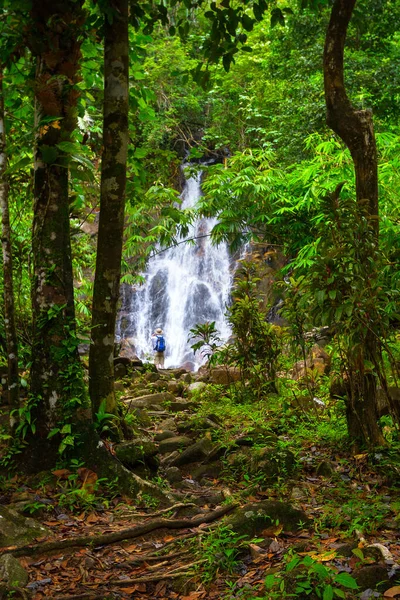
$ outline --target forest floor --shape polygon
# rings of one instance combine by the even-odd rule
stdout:
[[[383,473],[372,469],[365,455],[355,457],[341,453],[334,457],[335,477],[310,476],[305,471],[293,485],[302,492],[296,504],[312,519],[313,528],[295,533],[283,532],[278,523],[268,528],[255,540],[238,540],[222,527],[221,519],[191,527],[190,517],[186,517],[188,525],[173,529],[162,527],[137,538],[132,531],[137,526],[157,521],[164,522],[180,519],[185,508],[179,503],[169,511],[135,505],[131,500],[117,496],[105,503],[100,496],[93,505],[79,512],[60,506],[60,489],[47,484],[32,490],[21,478],[16,478],[8,485],[7,496],[13,503],[24,502],[29,510],[37,509],[35,516],[50,529],[51,535],[39,540],[33,556],[21,556],[20,562],[29,571],[30,581],[28,587],[34,600],[45,598],[64,599],[149,598],[166,599],[261,598],[265,599],[284,597],[265,590],[265,579],[268,574],[284,570],[288,549],[299,558],[310,556],[316,564],[323,564],[332,573],[355,573],[362,566],[400,563],[400,533],[396,517],[400,503],[400,494]],[[262,490],[253,487],[250,482],[242,481],[230,486],[232,497],[246,502],[270,499],[286,501],[287,488]],[[83,536],[93,536],[93,543],[66,549],[45,550],[47,541],[81,540]],[[303,460],[304,464],[316,455],[332,457],[331,448],[314,446],[304,447]],[[96,544],[98,535],[127,531],[127,540],[108,544]],[[218,490],[226,492],[226,483],[214,480],[206,490],[192,484],[201,499]],[[217,509],[212,503],[199,506],[201,515],[208,515]],[[400,571],[386,587],[396,592]],[[315,574],[309,568],[307,578],[315,585]],[[347,598],[361,597],[355,591],[347,590]],[[372,553],[365,550],[369,544],[379,544]],[[59,479],[67,481],[68,473],[57,472]],[[269,539],[268,546],[263,545],[264,538]]]
[[[75,599],[240,599],[279,600],[290,597],[302,600],[342,598],[400,598],[400,455],[398,442],[376,452],[354,454],[346,443],[344,418],[337,405],[327,406],[316,418],[288,404],[289,395],[258,403],[236,404],[224,397],[199,400],[195,407],[174,414],[173,423],[186,423],[196,440],[198,435],[229,445],[232,441],[243,462],[235,463],[227,456],[220,475],[196,478],[195,465],[183,467],[180,485],[166,482],[162,467],[153,477],[152,482],[173,496],[172,505],[166,506],[144,493],[136,500],[121,496],[115,486],[97,480],[96,474],[78,464],[33,478],[18,476],[3,480],[0,496],[0,504],[21,511],[44,524],[49,533],[24,548],[4,548],[0,553],[13,553],[29,573],[29,586],[11,597],[60,600]],[[267,523],[254,538],[246,538],[225,525],[224,516],[247,504],[266,500],[277,502],[304,512],[311,525],[292,532],[278,521]],[[250,453],[258,447],[237,446],[245,431],[256,433],[261,426],[275,432],[280,447],[290,451],[295,458],[295,470],[289,474],[283,472],[272,480],[250,472]],[[154,436],[163,424],[172,422],[164,408],[142,432]],[[208,414],[221,423],[215,431],[195,432]],[[387,433],[394,439],[397,433],[388,426]]]

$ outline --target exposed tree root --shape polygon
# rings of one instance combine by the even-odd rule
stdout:
[[[175,578],[194,574],[189,570],[193,567],[206,562],[206,559],[201,559],[174,569],[170,571],[152,575],[129,579],[123,579],[109,580],[106,582],[107,586],[115,586],[122,587],[127,585],[131,585],[139,583],[146,583],[158,581],[165,579]],[[97,581],[96,583],[87,583],[84,585],[100,585]]]
[[[43,543],[30,546],[26,546],[16,549],[3,549],[2,553],[11,553],[15,556],[21,556],[38,554],[42,554],[56,550],[63,550],[66,548],[92,546],[96,547],[111,544],[138,537],[146,534],[157,529],[176,529],[197,527],[202,524],[213,522],[233,510],[237,505],[232,504],[191,519],[167,519],[159,518],[134,527],[111,533],[92,536],[84,536],[57,541]]]
[[[120,514],[121,517],[128,518],[134,517],[149,518],[149,517],[153,518],[172,511],[172,512],[176,511],[181,508],[195,507],[197,505],[194,503],[188,503],[180,502],[161,510],[154,513],[149,513],[145,514],[145,513],[130,512],[126,507]]]

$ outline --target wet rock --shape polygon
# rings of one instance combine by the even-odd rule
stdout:
[[[127,442],[118,444],[114,447],[117,458],[124,464],[129,467],[134,467],[139,464],[148,463],[154,466],[154,461],[149,460],[157,454],[158,450],[156,444],[152,441],[141,438],[137,438]]]
[[[202,461],[207,458],[208,454],[212,451],[213,447],[214,447],[212,442],[206,438],[203,439],[185,449],[179,456],[169,463],[172,466],[180,466],[190,464],[196,462]]]
[[[22,566],[19,561],[10,554],[0,557],[0,581],[5,584],[10,588],[15,587],[25,587],[29,580],[29,576],[26,570]]]
[[[184,436],[174,436],[176,437],[167,438],[159,442],[158,452],[161,454],[166,454],[172,452],[181,450],[193,444],[193,440],[191,438]]]
[[[4,506],[0,506],[0,547],[17,545],[15,546],[21,546],[32,541],[38,537],[42,537],[51,533],[49,529],[31,518],[24,517],[13,510],[9,509]]]
[[[240,508],[237,508],[234,513],[225,519],[224,524],[231,527],[236,533],[252,538],[259,535],[266,529],[277,522],[282,526],[285,532],[294,532],[310,525],[310,521],[305,512],[294,508],[288,503],[272,501],[264,501],[257,503],[250,503]]]

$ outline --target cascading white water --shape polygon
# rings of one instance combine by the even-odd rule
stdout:
[[[226,245],[212,246],[209,233],[217,221],[214,219],[201,219],[193,225],[187,239],[194,238],[195,243],[182,243],[156,255],[149,261],[145,276],[145,284],[139,288],[132,288],[128,293],[126,285],[122,288],[124,311],[123,326],[120,318],[117,327],[117,337],[133,337],[137,354],[142,359],[149,359],[152,354],[151,335],[155,328],[162,327],[166,340],[165,367],[170,368],[184,365],[196,370],[205,361],[197,351],[195,356],[187,341],[191,328],[201,323],[214,321],[222,341],[226,341],[230,337],[231,331],[225,317],[226,307],[228,303],[232,282],[232,262]],[[182,208],[193,207],[201,196],[201,172],[186,181],[182,195]]]

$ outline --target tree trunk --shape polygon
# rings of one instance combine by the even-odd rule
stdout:
[[[355,110],[346,94],[344,82],[344,49],[348,26],[357,0],[334,0],[325,41],[324,56],[324,81],[327,112],[327,123],[342,139],[349,149],[354,163],[356,182],[356,200],[360,213],[367,217],[371,234],[365,241],[364,262],[371,266],[370,278],[377,276],[373,266],[378,250],[379,220],[378,209],[378,177],[376,145],[371,110]],[[367,361],[375,364],[379,353],[378,340],[367,324],[367,329],[363,343],[350,351],[354,379],[348,390],[347,418],[349,435],[365,444],[378,445],[386,443],[378,425],[377,402],[377,377],[365,366]]]
[[[103,151],[102,160],[100,214],[92,313],[92,342],[90,350],[89,367],[90,382],[89,386],[93,415],[97,412],[102,402],[105,401],[107,412],[116,414],[116,406],[114,390],[114,367],[113,363],[116,313],[119,296],[124,220],[128,131],[128,0],[112,0],[110,3],[113,10],[112,18],[105,16],[104,67],[104,98]]]
[[[2,242],[3,264],[4,296],[4,317],[8,365],[8,401],[11,408],[16,410],[19,406],[19,385],[18,362],[18,347],[15,320],[12,256],[11,231],[9,213],[8,193],[9,189],[6,172],[7,166],[5,121],[4,108],[3,77],[3,70],[1,67],[0,74],[0,209],[2,220]],[[10,421],[11,429],[16,424],[16,420],[14,416],[10,416]]]
[[[44,442],[49,431],[66,419],[67,414],[71,419],[84,397],[83,379],[77,348],[78,344],[75,331],[74,296],[70,236],[68,184],[68,156],[61,143],[70,141],[76,124],[76,109],[78,73],[80,56],[79,32],[84,21],[83,0],[33,0],[32,13],[33,22],[30,43],[32,53],[36,56],[35,105],[34,211],[32,241],[33,263],[32,298],[33,320],[33,347],[31,377],[31,399],[37,434]]]

